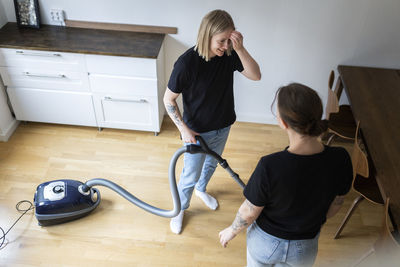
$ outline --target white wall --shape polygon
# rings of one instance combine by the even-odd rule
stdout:
[[[145,1],[139,0],[40,0],[42,20],[44,24],[52,24],[48,15],[51,8],[63,9],[68,19],[119,23],[170,26],[178,27],[178,34],[168,36],[166,42],[166,76],[168,80],[174,62],[179,55],[195,43],[198,27],[202,17],[209,11],[218,8],[227,10],[232,16],[238,30],[243,33],[245,46],[258,62],[261,68],[263,76],[261,81],[257,82],[250,81],[238,74],[235,80],[235,98],[238,120],[267,123],[276,123],[270,111],[270,105],[277,87],[293,81],[305,83],[318,91],[322,99],[326,98],[327,83],[329,71],[336,68],[338,64],[348,64],[400,68],[400,32],[397,28],[400,24],[400,1],[396,0],[322,0],[251,0],[247,1],[225,0],[173,0],[165,1],[149,0]],[[3,4],[8,21],[15,21],[13,0],[0,0]]]

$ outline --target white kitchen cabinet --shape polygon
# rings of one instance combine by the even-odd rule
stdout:
[[[131,129],[147,131],[153,131],[157,134],[160,130],[160,125],[158,124],[157,109],[157,97],[132,96],[113,94],[94,93],[94,103],[99,125],[101,127],[105,127],[127,129]]]
[[[0,66],[14,67],[31,68],[45,68],[54,70],[86,72],[85,61],[84,54],[70,53],[65,53],[46,51],[19,49],[0,48],[1,51],[0,56]]]
[[[97,124],[83,55],[71,53],[61,53],[57,52],[10,49],[1,48],[0,53],[0,73],[10,99],[11,104],[16,116],[17,120],[67,124],[90,126],[97,126]]]
[[[23,87],[32,88],[51,89],[57,91],[83,91],[90,92],[89,84],[86,72],[66,71],[58,70],[50,68],[24,67],[10,67],[0,67],[0,72],[5,85],[11,87]]]
[[[160,130],[164,114],[164,107],[162,104],[162,98],[165,90],[163,70],[163,60],[164,56],[162,50],[156,59],[91,55],[85,55],[86,63],[89,74],[89,81],[92,92],[93,92],[96,115],[99,127],[106,127],[137,130],[152,131],[157,135]]]
[[[66,124],[74,125],[93,126],[97,126],[95,115],[92,102],[92,95],[88,92],[76,92],[60,91],[37,89],[16,87],[8,87],[7,90],[13,109],[18,120]]]
[[[159,132],[164,114],[164,108],[162,100],[165,88],[164,81],[163,60],[164,56],[162,46],[157,58],[145,58],[110,56],[20,49],[0,48],[0,73],[7,90],[12,107],[18,120],[90,126],[96,126],[100,128],[115,128]]]

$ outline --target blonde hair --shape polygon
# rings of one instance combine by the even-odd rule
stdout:
[[[226,11],[222,10],[213,10],[204,16],[200,25],[196,45],[194,49],[207,61],[211,60],[210,59],[210,44],[212,36],[220,33],[230,29],[235,30],[234,23],[230,15]],[[230,44],[226,52],[227,55],[231,55],[232,45]]]

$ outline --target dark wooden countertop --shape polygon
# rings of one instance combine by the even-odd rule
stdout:
[[[157,58],[164,38],[166,34],[120,31],[77,28],[47,25],[41,25],[40,29],[28,28],[19,28],[16,23],[9,22],[0,29],[0,47],[4,48],[23,49],[42,50],[64,52],[105,55],[150,58]]]

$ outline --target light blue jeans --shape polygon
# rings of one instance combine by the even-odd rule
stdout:
[[[264,231],[255,222],[247,229],[247,267],[285,266],[312,266],[317,255],[319,234],[313,239],[299,240],[287,240],[278,238],[269,234]]]
[[[184,165],[178,185],[178,190],[181,203],[181,209],[184,210],[189,207],[194,188],[195,186],[198,191],[205,192],[207,185],[217,166],[218,162],[211,156],[201,153],[196,154],[184,153]],[[224,149],[230,130],[230,126],[224,128],[199,134],[205,141],[208,147],[215,152],[221,155]]]

